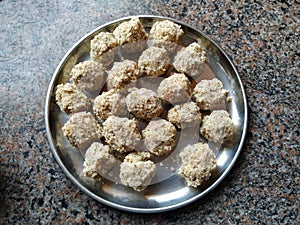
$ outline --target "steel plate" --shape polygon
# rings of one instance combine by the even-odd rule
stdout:
[[[155,21],[167,19],[173,21],[181,26],[185,33],[182,41],[186,45],[194,41],[200,42],[207,52],[208,66],[216,77],[221,80],[224,86],[228,91],[232,101],[225,104],[228,112],[229,112],[236,128],[235,136],[231,142],[218,146],[216,151],[217,159],[217,168],[213,173],[210,179],[198,188],[192,188],[187,186],[183,179],[170,170],[160,167],[160,176],[155,178],[151,185],[147,189],[142,192],[137,192],[120,184],[118,184],[113,180],[105,179],[100,182],[94,182],[86,178],[82,175],[83,163],[84,159],[78,150],[72,147],[62,133],[61,127],[67,121],[68,117],[65,113],[61,112],[55,101],[55,89],[56,85],[67,81],[70,71],[74,65],[81,61],[89,59],[90,45],[90,41],[95,35],[101,31],[107,31],[112,32],[117,25],[132,18],[128,17],[113,21],[97,28],[82,38],[69,50],[61,61],[53,75],[47,94],[45,110],[45,118],[47,133],[51,148],[57,161],[70,180],[89,196],[102,203],[115,208],[127,211],[142,213],[150,213],[166,211],[181,207],[201,198],[214,189],[223,180],[235,163],[244,143],[246,133],[248,116],[246,98],[242,83],[236,70],[229,58],[221,48],[212,40],[198,30],[186,24],[174,19],[156,16],[149,16],[139,15],[139,19],[148,32]],[[183,142],[189,133],[180,136]],[[169,161],[165,159],[165,166]]]

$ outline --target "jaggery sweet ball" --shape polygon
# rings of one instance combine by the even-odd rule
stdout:
[[[141,119],[149,120],[155,117],[158,117],[163,111],[163,106],[162,101],[156,94],[156,93],[151,90],[144,88],[139,88],[141,89],[136,89],[132,91],[127,95],[126,100],[126,104],[129,112],[133,114],[137,117]]]
[[[141,135],[138,129],[138,125],[136,120],[134,119],[123,118],[115,116],[111,116],[107,118],[107,119],[103,124],[103,135],[106,141],[112,148],[112,149],[117,151],[121,153],[126,153],[140,148]]]
[[[138,51],[140,51],[145,47],[148,36],[148,35],[145,31],[138,17],[134,17],[128,21],[124,22],[117,26],[113,32],[114,35],[117,39],[120,46],[122,46],[122,50],[128,53],[132,53]]]
[[[216,168],[216,157],[213,151],[209,148],[208,144],[204,143],[196,143],[198,144],[190,145],[186,146],[183,150],[179,155],[181,160],[181,165],[178,170],[178,174],[184,178],[188,186],[197,187],[199,186],[211,176],[211,171]]]
[[[178,43],[181,39],[183,36],[184,32],[181,28],[181,26],[171,21],[167,20],[163,20],[161,21],[156,21],[153,25],[150,31],[149,40],[151,40],[152,45],[155,46],[159,47],[163,47],[170,52],[172,52],[176,50]]]
[[[110,71],[106,72],[108,73],[107,84],[108,89],[112,89],[121,90],[126,86],[137,80],[140,76],[140,75],[137,63],[133,61],[129,60],[125,60],[120,62],[115,62],[113,66]]]
[[[140,56],[138,60],[138,66],[142,74],[147,76],[151,76],[155,77],[163,75],[169,67],[170,65],[170,59],[168,55],[166,50],[164,48],[160,48],[153,46],[145,50]]]
[[[100,32],[99,34],[95,35],[95,36],[91,41],[91,45],[90,43],[91,49],[90,54],[92,59],[101,63],[105,66],[108,66],[113,62],[117,52],[118,42],[118,41],[115,36],[111,33],[107,32]]]
[[[92,101],[75,85],[70,83],[65,83],[67,84],[61,84],[57,85],[55,95],[57,105],[59,106],[62,111],[71,114],[78,112],[85,111],[89,111],[92,105]]]
[[[221,81],[216,78],[215,78],[211,80],[203,80],[198,83],[195,87],[192,94],[195,101],[202,110],[212,110],[217,109],[224,105],[228,92],[227,90],[223,89],[223,85]]]
[[[120,175],[121,183],[126,186],[133,188],[136,191],[143,191],[151,182],[151,181],[155,174],[156,170],[156,165],[150,160],[150,154],[145,152],[138,152],[140,153],[132,152],[134,153],[130,153],[125,157],[124,162],[121,163],[120,168]]]
[[[90,177],[94,179],[98,179],[106,175],[113,167],[117,165],[118,161],[111,152],[110,147],[101,143],[97,142],[94,142],[87,150],[85,156],[85,160],[83,165],[84,167],[83,172],[86,177]]]
[[[100,124],[99,124],[94,116],[94,115],[89,112],[79,112],[70,116],[69,120],[65,123],[63,127],[62,126],[63,133],[67,138],[72,146],[73,146],[79,149],[83,153],[85,153],[85,150],[94,142],[99,141],[102,136],[102,128]]]
[[[95,91],[101,89],[104,84],[106,81],[106,75],[104,66],[100,63],[96,61],[86,61],[76,64],[72,69],[70,75],[70,80],[82,90],[87,91]]]
[[[98,96],[94,99],[93,110],[96,116],[102,120],[106,120],[108,117],[113,115],[118,116],[123,116],[127,114],[125,99],[121,94],[114,89],[112,89],[106,92],[102,92],[102,94]]]
[[[214,110],[210,115],[204,116],[200,130],[200,133],[209,141],[222,144],[225,140],[232,136],[234,132],[234,126],[233,121],[232,121],[228,112],[224,110]]]
[[[176,144],[176,129],[174,125],[168,121],[160,118],[150,121],[146,128],[142,131],[142,135],[144,139],[144,143],[146,148],[146,150],[155,155],[159,156],[167,154],[171,152],[174,148]]]
[[[191,85],[188,79],[184,74],[178,73],[174,73],[169,77],[164,79],[160,84],[158,88],[158,96],[163,99],[171,103],[174,103],[185,102],[189,99],[191,91]]]
[[[184,73],[194,78],[194,79],[198,77],[203,71],[206,60],[207,61],[205,52],[202,48],[198,43],[194,42],[186,47],[186,48],[181,49],[174,58],[174,62],[173,64],[175,69],[179,72]]]
[[[167,116],[169,121],[174,124],[179,128],[184,128],[188,127],[199,126],[201,121],[201,114],[200,109],[195,102],[187,102],[182,104],[176,105],[168,111],[168,115]]]

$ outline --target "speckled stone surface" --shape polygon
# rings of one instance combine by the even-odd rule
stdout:
[[[2,0],[0,4],[0,126],[0,224],[188,224],[299,224],[300,172],[299,160],[300,100],[300,54],[299,50],[300,30],[300,1],[257,1],[253,0],[235,1],[136,1],[132,0],[118,1],[89,1],[85,3],[76,0],[64,1],[28,1]],[[236,66],[246,90],[250,110],[248,135],[242,152],[229,176],[211,193],[202,199],[175,211],[151,215],[145,215],[123,212],[100,204],[82,192],[69,180],[55,161],[46,137],[44,118],[44,109],[46,93],[51,77],[57,65],[68,49],[84,35],[98,26],[113,19],[135,14],[151,14],[172,17],[188,23],[204,32],[213,39],[225,50]]]

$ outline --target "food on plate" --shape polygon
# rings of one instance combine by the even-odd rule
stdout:
[[[91,109],[92,105],[92,100],[87,97],[76,85],[69,83],[65,83],[67,84],[61,84],[57,85],[55,95],[57,105],[59,106],[62,111],[71,114],[78,112],[84,111],[88,111]]]
[[[84,155],[87,148],[94,142],[99,141],[102,136],[102,128],[100,124],[99,124],[92,113],[88,112],[78,112],[70,116],[69,120],[65,123],[63,127],[62,126],[63,133],[67,138],[72,146],[73,146],[79,149],[83,155]]]
[[[192,102],[187,102],[182,104],[176,105],[168,111],[168,115],[167,116],[169,121],[174,124],[179,128],[184,128],[188,127],[199,126],[201,121],[201,114],[200,109],[197,105],[196,103],[191,101]]]
[[[126,104],[129,112],[141,119],[150,120],[155,117],[158,117],[163,111],[163,105],[162,101],[156,94],[156,93],[151,90],[144,88],[139,88],[141,89],[136,89],[130,92],[126,97]]]
[[[127,111],[124,96],[118,92],[114,89],[112,89],[106,92],[102,92],[102,94],[97,96],[94,100],[93,109],[95,115],[99,118],[104,121],[105,120],[110,116],[114,115],[117,116],[123,116],[127,115]]]
[[[194,78],[194,79],[198,77],[202,72],[204,68],[205,64],[207,60],[206,57],[206,53],[203,49],[198,43],[194,42],[186,47],[181,49],[176,55],[174,58],[174,62],[173,64],[175,69],[179,72],[184,73]]]
[[[210,110],[219,109],[219,108],[224,106],[226,98],[228,94],[228,90],[223,89],[223,85],[221,81],[216,78],[215,78],[211,80],[201,80],[195,87],[192,94],[194,100],[202,110]]]
[[[178,174],[184,178],[188,186],[197,187],[201,185],[204,181],[208,180],[211,175],[212,170],[216,168],[216,157],[213,151],[209,148],[208,144],[204,143],[196,143],[198,144],[190,145],[186,146],[183,150],[179,155],[181,161],[181,165],[178,170]]]
[[[125,60],[120,62],[115,62],[112,67],[110,71],[106,72],[108,73],[107,84],[109,90],[112,89],[121,90],[126,86],[137,80],[140,76],[140,75],[137,63],[133,61],[129,60]]]
[[[98,142],[94,142],[87,150],[85,156],[85,160],[83,165],[84,167],[83,172],[86,177],[90,177],[94,179],[99,179],[106,176],[114,166],[116,166],[118,161],[111,152],[111,150],[109,146]]]
[[[147,42],[148,35],[145,31],[138,17],[134,17],[128,21],[124,22],[117,26],[115,30],[113,32],[114,35],[117,39],[119,44],[122,48],[122,50],[128,53],[132,53],[137,51],[141,51],[146,45],[146,40]]]
[[[214,110],[210,115],[204,116],[200,130],[200,133],[209,141],[217,143],[223,143],[224,141],[232,136],[234,132],[234,126],[233,121],[232,121],[228,112],[224,110]]]
[[[188,79],[184,74],[180,73],[174,73],[169,77],[164,79],[160,84],[158,88],[158,96],[163,99],[173,104],[176,103],[184,102],[188,101],[189,98],[191,93],[191,85]]]
[[[160,118],[150,121],[146,128],[142,131],[142,135],[144,139],[144,143],[147,151],[157,156],[168,154],[173,150],[176,144],[176,129],[174,125],[168,121]]]
[[[107,119],[103,124],[103,135],[106,141],[111,147],[112,149],[117,151],[121,153],[125,153],[130,152],[134,150],[138,150],[140,148],[141,136],[141,135],[138,129],[138,125],[136,120],[134,119],[123,118],[115,116],[111,116],[107,118]]]
[[[106,32],[100,32],[99,34],[95,35],[90,44],[91,48],[90,54],[92,59],[101,63],[105,66],[109,66],[114,60],[118,49],[117,50],[118,45],[118,41],[112,33]]]
[[[177,47],[179,42],[183,36],[184,32],[181,28],[181,26],[171,21],[167,20],[163,20],[161,21],[156,21],[153,25],[150,31],[149,39],[154,46],[167,48],[166,49],[170,52],[171,52],[175,51]]]
[[[216,167],[216,156],[207,143],[190,144],[195,143],[201,138],[206,142],[223,143],[230,140],[234,132],[234,124],[228,112],[224,110],[227,96],[229,92],[223,88],[222,82],[216,78],[208,80],[200,76],[207,62],[205,50],[196,42],[178,48],[184,33],[180,25],[168,20],[155,21],[150,30],[149,37],[138,17],[133,18],[118,25],[113,32],[101,32],[95,35],[90,44],[90,59],[77,64],[71,69],[69,83],[57,85],[55,93],[56,102],[62,111],[69,114],[69,118],[62,128],[63,133],[73,147],[78,148],[84,157],[83,174],[87,177],[97,180],[104,177],[131,188],[136,191],[143,191],[152,183],[157,182],[167,167],[161,168],[164,160],[169,159],[176,164],[168,165],[172,173],[178,167],[177,174],[184,178],[188,186],[197,187],[210,178],[212,172]],[[195,130],[195,135],[191,135],[191,130]],[[187,143],[181,141],[180,134]],[[184,135],[190,135],[186,140]],[[120,174],[115,177],[115,172]]]
[[[138,66],[142,74],[147,76],[151,76],[155,77],[163,75],[169,67],[170,65],[170,59],[168,55],[166,50],[164,48],[160,48],[153,46],[145,50],[140,56],[138,60]]]
[[[133,188],[136,191],[143,191],[151,182],[151,181],[155,174],[156,170],[156,165],[150,160],[150,154],[147,152],[134,152],[128,154],[123,161],[120,166],[120,175],[121,183],[126,186]]]
[[[85,91],[95,91],[101,89],[104,84],[106,81],[106,75],[104,66],[100,63],[96,61],[92,61],[91,60],[87,61],[84,61],[77,64],[73,67],[70,73],[70,80],[78,87],[82,90]]]

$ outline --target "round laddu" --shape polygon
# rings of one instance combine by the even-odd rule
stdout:
[[[85,156],[85,160],[83,165],[84,167],[83,172],[85,176],[90,177],[96,179],[100,179],[101,177],[105,177],[105,176],[113,167],[117,165],[118,161],[111,152],[109,146],[98,142],[94,142],[87,150]]]
[[[121,62],[115,62],[113,66],[110,71],[106,72],[108,73],[107,84],[108,89],[112,89],[121,90],[126,86],[137,80],[140,76],[140,75],[137,63],[133,61],[129,60],[125,60]]]
[[[122,50],[128,53],[132,53],[138,51],[140,51],[145,47],[148,36],[148,35],[145,31],[138,17],[134,17],[128,21],[122,23],[118,26],[117,26],[113,32],[114,35],[117,39],[120,46],[122,46]]]
[[[175,69],[179,72],[184,73],[194,78],[197,78],[203,71],[205,64],[207,60],[206,57],[206,53],[198,43],[194,42],[185,48],[181,49],[177,54],[174,59],[174,63],[173,64]]]
[[[147,76],[153,76],[155,77],[163,75],[169,67],[170,65],[170,59],[167,52],[164,48],[160,48],[152,46],[143,52],[139,58],[138,62],[138,66],[142,74],[143,74]]]
[[[190,145],[186,146],[183,150],[179,155],[181,159],[181,165],[178,170],[178,174],[184,178],[188,186],[197,187],[201,185],[204,181],[208,180],[211,175],[211,171],[216,168],[216,156],[206,143],[196,143],[198,144]]]
[[[149,40],[151,40],[151,42],[153,46],[162,47],[166,48],[168,51],[172,52],[177,49],[178,44],[176,44],[180,41],[184,34],[184,32],[181,28],[181,26],[171,21],[167,20],[161,20],[163,21],[158,21],[154,23],[150,31]]]
[[[117,50],[118,45],[118,41],[112,33],[106,32],[101,32],[95,36],[91,41],[91,49],[90,53],[91,57],[94,61],[97,61],[105,66],[108,66],[113,62],[118,49]]]
[[[158,117],[163,111],[163,103],[161,99],[156,95],[156,93],[151,90],[144,88],[139,88],[141,89],[136,89],[129,93],[126,98],[126,103],[128,111],[130,112],[137,117],[141,119],[150,120],[155,117]]]
[[[115,116],[111,116],[107,118],[107,119],[103,124],[103,135],[105,138],[106,142],[110,145],[112,149],[117,151],[121,153],[131,152],[132,151],[140,148],[141,136],[140,131],[139,133],[137,121],[133,119],[123,118]]]
[[[211,114],[204,117],[202,121],[202,124],[200,129],[200,133],[209,141],[222,144],[225,140],[232,136],[234,132],[234,126],[233,121],[232,121],[228,112],[224,110],[216,110],[211,113]]]
[[[136,154],[135,152],[129,154],[125,157],[124,162],[121,163],[120,168],[120,179],[122,184],[129,187],[133,188],[136,191],[143,191],[150,183],[156,172],[156,166],[153,162],[149,160],[149,157],[139,156],[137,152]]]
[[[178,105],[177,105],[170,109],[167,116],[169,121],[174,124],[179,128],[184,128],[188,127],[199,126],[201,121],[201,116],[200,109],[195,102],[189,102]]]
[[[174,73],[169,77],[164,79],[160,84],[158,88],[158,96],[163,99],[173,104],[174,103],[186,102],[190,98],[191,90],[191,85],[188,79],[184,74],[178,73]]]
[[[69,120],[65,123],[63,127],[62,126],[63,133],[67,138],[72,146],[77,147],[81,152],[85,154],[85,150],[94,142],[95,142],[99,141],[102,136],[102,128],[95,118],[90,112],[79,112],[70,116]]]
[[[142,135],[144,139],[144,143],[146,148],[146,150],[155,155],[159,156],[167,154],[171,152],[174,148],[176,144],[176,129],[174,125],[168,121],[163,119],[158,119],[150,121],[146,128],[142,131]]]
[[[106,75],[104,66],[100,63],[95,61],[86,61],[76,64],[72,69],[70,75],[70,80],[82,90],[87,91],[93,91],[100,90],[103,86],[106,81]]]
[[[226,98],[228,94],[228,90],[223,89],[223,85],[221,81],[216,78],[215,78],[211,80],[203,80],[198,83],[195,87],[192,94],[195,101],[202,110],[211,110],[218,109],[224,105],[225,103]]]
[[[64,84],[61,84],[57,85],[55,94],[56,102],[62,111],[71,114],[78,112],[84,111],[88,111],[91,109],[92,105],[92,100],[87,97],[76,85],[68,83]]]
[[[104,121],[105,120],[110,116],[114,115],[117,116],[123,116],[127,114],[125,99],[120,93],[113,89],[112,89],[107,92],[102,92],[102,94],[98,96],[94,99],[93,110],[96,116]]]

